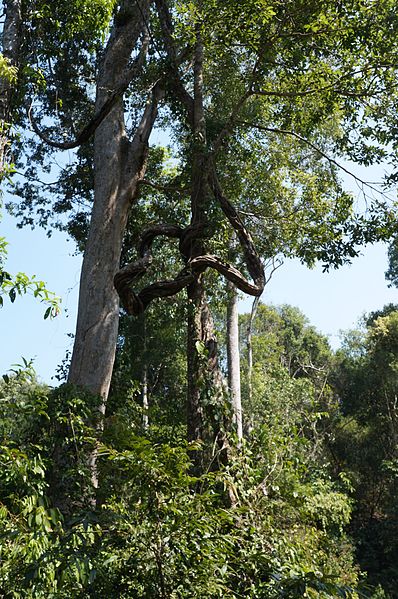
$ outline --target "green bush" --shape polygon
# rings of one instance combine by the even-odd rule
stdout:
[[[95,446],[95,429],[86,423],[91,397],[78,398],[73,389],[65,386],[53,391],[14,377],[1,386],[0,585],[2,596],[13,598],[85,597],[156,598],[178,599],[229,598],[272,599],[282,597],[354,597],[359,574],[353,563],[352,548],[343,531],[350,515],[350,503],[343,491],[306,464],[312,445],[297,431],[286,431],[280,422],[262,423],[242,449],[234,454],[225,469],[195,478],[190,474],[190,447],[183,442],[159,443],[137,434],[131,427],[123,431],[123,443],[108,430],[105,443],[97,445],[101,478],[100,500],[95,508],[83,499],[89,487],[84,457]],[[57,506],[53,477],[58,458],[54,448],[60,430],[64,435],[61,445],[66,453],[64,470],[59,477],[72,498],[68,512]]]

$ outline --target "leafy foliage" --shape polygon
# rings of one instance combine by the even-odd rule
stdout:
[[[356,503],[352,528],[358,547],[357,552],[360,564],[368,572],[370,581],[374,584],[380,583],[388,596],[395,597],[398,574],[396,567],[398,546],[396,542],[397,484],[396,457],[397,447],[397,333],[398,313],[395,306],[391,305],[371,315],[366,319],[366,327],[347,338],[345,347],[338,354],[334,370],[335,386],[342,408],[343,414],[334,433],[334,453],[337,467],[345,470],[351,482]]]
[[[343,490],[310,464],[312,441],[295,428],[285,423],[282,414],[266,415],[240,453],[234,456],[227,469],[193,478],[190,472],[190,452],[193,448],[180,441],[164,443],[150,439],[156,428],[146,436],[138,435],[139,427],[126,418],[116,433],[111,422],[105,422],[106,434],[99,450],[102,477],[100,506],[94,511],[84,502],[87,474],[79,456],[87,443],[93,443],[94,429],[87,426],[89,398],[79,399],[68,386],[52,392],[21,372],[1,386],[1,485],[0,510],[2,521],[0,581],[4,594],[16,597],[107,597],[115,593],[119,597],[159,597],[170,598],[234,597],[267,598],[308,596],[321,597],[354,597],[359,575],[352,561],[352,550],[344,532],[352,508]],[[69,457],[58,475],[69,484],[75,511],[67,514],[56,503],[53,467],[60,468],[56,449],[60,441],[60,425],[63,430],[63,448]]]
[[[52,292],[48,290],[45,283],[34,276],[29,277],[24,273],[20,272],[13,276],[9,273],[3,267],[7,253],[7,243],[4,237],[0,237],[0,309],[4,305],[4,296],[7,296],[13,304],[17,297],[30,292],[36,298],[47,305],[44,315],[45,320],[49,317],[53,318],[59,314],[61,299]]]
[[[31,373],[18,370],[1,384],[0,425],[0,517],[2,521],[0,583],[5,597],[157,597],[165,598],[240,597],[274,599],[282,597],[358,597],[361,579],[347,531],[350,522],[356,540],[358,558],[378,596],[393,592],[396,579],[396,542],[390,526],[396,519],[396,388],[398,321],[394,311],[373,318],[364,337],[353,335],[335,361],[326,342],[296,309],[261,307],[253,337],[255,368],[246,377],[247,438],[239,450],[232,450],[228,464],[214,473],[217,448],[185,444],[185,360],[182,353],[186,304],[157,305],[145,322],[122,322],[113,389],[105,419],[98,412],[99,399],[67,386],[52,391],[37,385]],[[394,0],[339,2],[260,0],[237,2],[214,0],[168,2],[173,28],[169,41],[162,31],[162,16],[153,10],[148,15],[148,51],[142,72],[122,94],[128,121],[125,135],[134,129],[151,89],[166,78],[161,126],[172,129],[175,146],[172,165],[165,169],[166,151],[151,147],[147,181],[141,182],[141,200],[126,236],[123,258],[128,257],[145,224],[166,220],[187,227],[192,160],[200,141],[187,124],[187,114],[169,74],[174,53],[182,56],[180,82],[188,95],[193,86],[192,47],[200,40],[204,48],[204,114],[207,148],[225,192],[251,224],[262,257],[295,256],[311,266],[320,259],[325,269],[352,260],[361,244],[388,238],[396,229],[396,205],[382,199],[359,211],[339,181],[336,153],[367,165],[384,157],[390,145],[396,146],[396,90],[397,24]],[[95,86],[110,27],[124,27],[129,3],[110,0],[75,0],[55,3],[40,0],[22,5],[25,40],[16,86],[15,121],[24,131],[28,127],[25,106],[31,104],[47,135],[73,137],[93,116]],[[94,190],[93,143],[79,148],[68,165],[55,166],[59,155],[28,134],[14,141],[16,166],[26,180],[13,188],[22,201],[13,208],[23,223],[48,225],[53,217],[84,247]],[[206,199],[206,250],[230,260],[231,233],[217,203]],[[27,290],[49,304],[45,316],[54,314],[58,305],[43,283],[20,273],[12,279],[0,263],[0,301],[6,293],[12,301]],[[155,242],[160,255],[157,272],[173,276],[180,255],[174,246]],[[191,455],[203,451],[207,468],[200,476],[192,476]],[[87,456],[98,464],[101,485],[95,497]],[[207,389],[206,403],[200,406],[208,421],[215,399]],[[0,76],[16,77],[0,56]],[[149,398],[149,410],[140,405],[144,379]],[[210,298],[215,299],[221,286],[211,277]],[[205,345],[199,341],[195,349],[206,359]],[[245,270],[237,251],[231,261]],[[0,239],[0,260],[5,254],[5,242]],[[381,561],[381,543],[387,556]]]

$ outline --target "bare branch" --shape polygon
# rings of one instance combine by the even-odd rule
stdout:
[[[147,102],[143,115],[134,135],[132,143],[132,151],[135,152],[135,145],[143,144],[147,145],[150,137],[157,114],[158,105],[160,100],[164,97],[164,82],[163,79],[157,81],[152,88],[150,98]]]
[[[250,295],[259,296],[264,289],[248,282],[236,268],[212,255],[199,256],[190,260],[174,279],[156,282],[144,288],[137,295],[129,286],[145,274],[152,262],[152,257],[148,252],[144,257],[126,266],[115,275],[114,284],[122,303],[128,314],[136,316],[143,312],[154,299],[175,295],[195,281],[198,275],[202,273],[208,268],[213,268],[234,284],[242,291]],[[168,234],[164,231],[158,234]]]

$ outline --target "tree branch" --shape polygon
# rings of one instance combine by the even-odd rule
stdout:
[[[162,79],[157,81],[152,88],[150,98],[147,102],[143,115],[134,135],[131,146],[134,153],[135,144],[148,144],[149,138],[156,118],[159,101],[164,97],[164,79]]]
[[[214,168],[212,168],[210,175],[210,184],[214,194],[220,205],[222,210],[236,233],[244,254],[245,261],[249,272],[254,282],[256,287],[262,291],[265,285],[265,277],[263,265],[254,245],[252,238],[249,232],[246,228],[237,211],[230,201],[224,196]]]
[[[186,108],[187,109],[188,121],[191,126],[194,122],[194,99],[185,88],[179,70],[180,61],[177,57],[177,54],[173,38],[173,27],[171,15],[166,0],[156,0],[156,5],[162,31],[164,44],[169,61],[169,71],[171,75],[174,88],[173,90],[179,99]]]
[[[33,106],[28,107],[28,117],[33,130],[39,137],[43,141],[54,148],[65,150],[75,148],[88,141],[98,127],[108,115],[117,102],[124,94],[132,80],[140,71],[144,64],[148,48],[148,36],[145,36],[139,54],[131,67],[125,72],[121,81],[114,92],[109,95],[109,96],[98,111],[84,128],[80,132],[75,139],[68,142],[59,142],[52,140],[41,131],[34,118],[32,112]]]
[[[371,96],[376,93],[369,90],[371,84],[368,85],[367,90],[357,92],[353,92],[336,87],[345,80],[373,71],[377,74],[378,69],[391,69],[394,65],[386,63],[387,64],[382,64],[367,66],[342,75],[342,76],[336,78],[335,81],[321,87],[316,87],[301,91],[282,91],[254,89],[252,91],[253,95],[274,97],[287,98],[298,98],[316,94],[330,90],[333,90],[341,96],[354,97],[358,98]],[[396,88],[396,85],[391,86]]]
[[[377,193],[384,195],[383,192],[378,189],[368,182],[364,181],[340,163],[331,157],[308,139],[293,131],[271,127],[267,127],[244,121],[239,120],[236,124],[244,125],[261,131],[274,133],[291,136],[297,139],[318,153],[329,162],[353,178],[363,186],[365,186]]]

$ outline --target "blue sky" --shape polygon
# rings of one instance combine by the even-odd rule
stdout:
[[[45,281],[48,289],[62,297],[62,313],[53,320],[44,320],[45,306],[30,295],[18,297],[13,305],[5,298],[4,306],[0,311],[0,327],[2,343],[0,345],[0,376],[13,364],[21,362],[21,355],[27,359],[34,358],[34,364],[40,378],[49,384],[57,384],[51,378],[65,354],[66,349],[71,346],[71,340],[66,334],[74,332],[76,316],[81,257],[73,255],[75,249],[73,241],[67,241],[65,234],[55,231],[49,239],[42,229],[17,229],[15,219],[3,213],[3,218],[0,224],[0,235],[5,236],[9,244],[6,268],[12,274],[21,271]]]
[[[289,303],[300,308],[318,330],[327,335],[333,348],[339,347],[340,331],[355,327],[358,320],[363,314],[379,308],[388,303],[398,303],[398,290],[388,288],[384,276],[387,265],[387,245],[379,243],[365,248],[362,255],[353,261],[352,265],[347,266],[323,274],[321,266],[311,270],[303,266],[296,260],[285,263],[273,276],[262,297],[262,302],[277,304]],[[250,310],[251,301],[246,300],[241,303],[241,309]]]
[[[74,333],[76,317],[81,256],[75,256],[75,245],[63,234],[54,230],[52,237],[48,238],[42,229],[18,229],[14,217],[4,214],[0,226],[0,235],[5,236],[9,242],[7,270],[12,273],[22,271],[46,281],[48,288],[62,297],[62,314],[52,321],[43,319],[45,306],[32,297],[27,296],[20,298],[13,304],[6,300],[4,306],[0,311],[0,375],[6,372],[13,364],[21,362],[21,357],[33,358],[36,370],[41,380],[54,385],[58,383],[51,378],[73,342],[67,334]],[[263,302],[277,304],[288,303],[300,308],[316,328],[328,336],[333,348],[339,347],[339,331],[354,327],[363,313],[380,308],[388,302],[398,303],[398,289],[388,289],[384,276],[387,265],[387,247],[381,243],[364,249],[362,255],[350,265],[329,273],[322,273],[321,267],[310,270],[295,260],[288,261],[275,272],[263,295]],[[360,169],[354,171],[365,180],[379,180],[382,173],[380,168]],[[346,187],[359,198],[360,194],[356,183],[349,177],[345,177]],[[251,298],[241,301],[241,312],[250,310]]]

